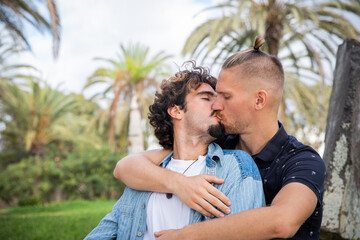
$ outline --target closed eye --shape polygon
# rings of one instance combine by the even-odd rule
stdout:
[[[224,95],[223,94],[223,98],[226,100],[229,100],[231,97],[232,96]]]

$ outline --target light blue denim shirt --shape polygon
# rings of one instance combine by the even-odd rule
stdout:
[[[261,177],[257,167],[250,155],[243,151],[237,150],[224,150],[214,143],[211,143],[208,148],[208,152],[206,156],[206,165],[202,172],[203,173],[216,176],[226,180],[222,185],[212,184],[227,196],[231,202],[231,214],[254,208],[265,206],[265,201]],[[146,208],[151,192],[134,190],[127,187],[121,197],[114,206],[112,211],[104,217],[96,228],[92,230],[85,239],[88,240],[92,239],[96,240],[115,239],[143,239],[146,228]],[[193,223],[211,219],[191,209],[189,223]],[[171,159],[172,152],[161,162],[160,166],[165,167]]]

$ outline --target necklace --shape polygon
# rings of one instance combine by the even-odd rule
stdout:
[[[188,166],[182,174],[184,175],[187,170],[196,162],[196,160]],[[172,193],[166,193],[166,195],[167,199],[171,199],[173,195]]]

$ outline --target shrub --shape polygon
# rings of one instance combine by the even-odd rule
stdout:
[[[30,157],[22,160],[18,163],[8,165],[6,169],[0,173],[0,199],[9,204],[14,204],[18,198],[21,204],[35,204],[37,198],[47,203],[54,200],[81,199],[93,200],[98,198],[113,199],[120,197],[125,187],[123,183],[113,177],[113,170],[118,160],[124,156],[124,153],[118,152],[113,152],[108,149],[95,150],[93,149],[88,149],[80,153],[71,153],[64,159],[58,157],[52,158],[44,156],[42,160],[36,157]]]
[[[28,197],[23,197],[23,198],[19,200],[18,205],[21,206],[28,206],[43,205],[43,200],[42,200],[35,196],[26,196]]]

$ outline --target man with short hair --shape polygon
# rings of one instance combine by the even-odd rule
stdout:
[[[275,57],[265,53],[259,49],[264,42],[262,38],[257,37],[253,48],[239,52],[228,58],[222,67],[216,87],[218,95],[212,107],[221,123],[225,126],[225,130],[229,135],[217,141],[225,148],[244,150],[250,154],[259,168],[262,177],[267,206],[238,213],[228,217],[200,223],[192,224],[180,230],[162,231],[156,234],[161,239],[262,239],[285,238],[302,240],[307,239],[319,239],[322,210],[323,184],[326,172],[324,162],[315,150],[308,146],[304,145],[286,133],[282,124],[277,120],[277,116],[282,96],[284,81],[284,73],[280,61]],[[206,215],[222,216],[220,210],[225,213],[229,211],[226,196],[214,191],[209,183],[213,181],[220,184],[221,179],[214,178],[210,181],[202,176],[188,178],[160,169],[155,166],[162,154],[166,154],[165,150],[160,150],[127,157],[118,163],[113,175],[135,188],[148,189],[155,189],[175,193],[187,206],[194,208]],[[141,163],[148,170],[140,172],[138,167]],[[161,182],[166,178],[166,183]]]
[[[161,83],[161,92],[156,93],[154,102],[149,109],[149,120],[160,143],[165,149],[174,149],[160,164],[160,167],[176,174],[189,177],[204,173],[226,179],[226,183],[219,185],[215,185],[215,190],[224,192],[232,202],[231,211],[235,213],[249,209],[264,206],[265,202],[260,174],[250,155],[242,151],[230,150],[224,151],[216,144],[211,142],[217,137],[223,135],[223,128],[211,108],[216,96],[215,87],[216,79],[209,74],[205,68],[195,67],[195,63],[191,62],[192,69],[178,72],[174,77]],[[148,239],[155,239],[154,232],[166,229],[179,229],[191,223],[195,223],[209,218],[202,215],[186,206],[172,193],[143,192],[134,190],[130,188],[126,188],[124,193],[113,208],[112,212],[105,216],[98,225],[85,239]]]

